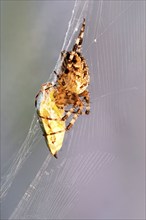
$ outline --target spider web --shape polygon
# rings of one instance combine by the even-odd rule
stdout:
[[[75,1],[62,48],[61,50],[69,50],[72,46],[84,17],[86,18],[86,29],[83,48],[83,54],[87,58],[90,70],[91,78],[91,84],[89,88],[91,96],[91,114],[80,118],[72,130],[66,135],[63,148],[57,161],[49,154],[42,164],[38,169],[37,175],[33,179],[11,214],[10,219],[61,219],[70,218],[71,216],[79,218],[81,213],[81,218],[96,217],[93,213],[89,212],[89,217],[86,210],[82,210],[80,214],[73,214],[71,210],[76,210],[76,204],[80,204],[82,191],[88,190],[94,181],[100,189],[97,180],[102,183],[103,174],[109,171],[112,165],[117,166],[119,159],[128,145],[133,147],[134,141],[130,142],[124,132],[124,128],[132,125],[132,121],[135,115],[134,112],[131,117],[131,105],[134,109],[136,97],[139,97],[140,85],[136,78],[138,72],[143,79],[142,70],[143,64],[139,70],[137,65],[145,63],[143,59],[133,67],[130,65],[130,61],[134,64],[140,44],[134,42],[144,42],[144,34],[140,32],[140,28],[143,24],[143,18],[140,14],[143,7],[142,3],[130,1]],[[35,150],[35,146],[40,145],[42,138],[39,124],[35,115],[34,115],[27,137],[16,155],[12,157],[5,169],[4,175],[2,176],[1,195],[2,202],[8,192],[17,175],[21,175],[22,169],[28,162]],[[55,81],[55,77],[53,71],[48,81]],[[60,66],[60,56],[55,67],[56,72]],[[104,214],[98,213],[100,218],[109,218]],[[126,124],[130,116],[130,125]],[[132,23],[133,15],[137,18]],[[101,195],[97,188],[97,195]],[[133,131],[132,139],[135,135]],[[124,150],[120,150],[124,145]],[[117,174],[118,170],[113,170]],[[116,217],[119,217],[118,212]]]

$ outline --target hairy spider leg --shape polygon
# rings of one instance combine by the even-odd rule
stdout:
[[[90,91],[86,90],[80,94],[78,95],[81,97],[83,97],[86,103],[86,109],[85,114],[89,114],[90,112],[90,99],[89,92]]]
[[[53,135],[66,131],[70,130],[70,129],[74,124],[75,122],[82,113],[82,109],[79,108],[76,112],[75,114],[74,112],[74,115],[70,122],[66,127],[65,130],[61,130],[56,132],[53,132],[45,135]],[[66,120],[71,114],[75,109],[76,108],[71,108],[66,116],[68,116],[64,119]]]
[[[79,53],[81,51],[81,47],[83,42],[83,40],[85,29],[85,19],[84,17],[81,29],[79,34],[77,38],[73,47],[72,51]]]
[[[70,105],[71,104],[73,104],[73,106],[61,119],[57,119],[48,117],[45,117],[40,115],[41,118],[49,120],[60,121],[58,120],[63,121],[65,121],[70,117],[73,112],[74,114],[74,115],[70,122],[66,127],[64,130],[56,131],[57,132],[52,132],[48,134],[47,133],[44,135],[52,135],[63,132],[68,130],[72,127],[79,116],[80,115],[82,115],[83,108],[83,104],[79,97],[76,96],[75,99],[71,99],[73,98],[71,95],[70,98],[69,96],[67,100],[66,98],[66,102]],[[76,111],[77,106],[78,108]]]
[[[70,122],[66,128],[66,130],[69,130],[72,126],[73,128],[73,126],[75,122],[82,113],[83,107],[84,106],[80,107],[77,111],[77,114],[76,112]]]
[[[76,53],[80,53],[83,41],[84,34],[85,30],[85,18],[83,19],[82,28],[81,26],[80,32],[76,40],[72,50],[71,52],[66,52],[64,49],[61,53],[61,59],[65,58],[66,56],[67,58],[67,59],[69,62],[73,60],[75,52]]]

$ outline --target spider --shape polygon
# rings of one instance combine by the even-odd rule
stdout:
[[[89,84],[90,78],[89,73],[89,69],[85,59],[82,55],[81,52],[83,39],[85,28],[85,20],[84,18],[80,32],[71,51],[65,52],[67,51],[62,51],[61,54],[61,58],[62,62],[61,69],[59,74],[55,73],[57,76],[57,84],[64,88],[64,89],[72,92],[78,94],[80,94],[85,91]]]
[[[57,76],[57,80],[54,86],[49,82],[42,85],[41,89],[37,96],[35,101],[38,115],[41,126],[45,136],[46,142],[52,154],[57,158],[57,153],[60,149],[62,147],[65,131],[69,130],[74,124],[78,117],[83,114],[89,114],[90,110],[90,100],[89,93],[87,89],[90,79],[88,66],[85,59],[81,53],[81,49],[85,28],[85,20],[84,18],[80,32],[77,38],[73,47],[72,51],[67,52],[65,51],[61,52],[61,60],[62,62],[59,74],[54,71]],[[67,118],[71,118],[70,122],[66,126]]]

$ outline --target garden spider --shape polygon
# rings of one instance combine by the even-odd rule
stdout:
[[[65,51],[61,52],[61,58],[62,64],[59,73],[54,72],[57,76],[57,80],[54,86],[50,83],[43,84],[40,91],[36,97],[36,104],[37,112],[41,126],[45,136],[46,142],[52,154],[57,158],[57,153],[60,149],[62,147],[65,131],[69,130],[74,124],[78,117],[83,114],[89,114],[90,110],[90,103],[89,92],[85,89],[88,87],[90,79],[89,74],[89,70],[85,58],[82,56],[81,51],[85,27],[85,20],[84,18],[80,32],[77,38],[73,47],[72,51],[66,52]],[[65,123],[69,117],[73,116],[69,124],[67,126]],[[70,110],[66,109],[70,106]]]
[[[63,51],[61,53],[61,58],[62,62],[61,69],[58,75],[55,71],[55,73],[57,76],[57,84],[64,88],[65,90],[70,91],[73,93],[80,94],[85,91],[89,84],[90,78],[89,73],[89,69],[85,59],[82,55],[81,52],[83,39],[85,28],[85,20],[84,18],[80,32],[77,38],[73,47],[72,51],[67,51],[69,52]]]
[[[59,89],[61,91],[57,94],[63,93],[61,94],[66,94],[66,95],[65,99],[61,98],[62,105],[66,106],[67,104],[73,104],[73,102],[71,103],[70,103],[70,99],[74,99],[74,97],[78,98],[78,102],[79,104],[80,97],[84,98],[84,99],[86,103],[86,109],[85,113],[89,115],[90,109],[90,102],[89,93],[86,89],[88,86],[90,81],[89,70],[88,66],[85,59],[82,55],[81,52],[83,39],[85,28],[85,20],[84,18],[80,32],[77,38],[73,47],[72,51],[66,52],[65,51],[61,52],[61,56],[62,64],[58,75],[55,70],[55,74],[57,75],[57,80],[56,85]],[[82,106],[81,104],[79,105],[75,102],[74,101],[74,106]],[[58,106],[59,104],[59,100],[56,102]],[[74,123],[75,119],[71,122]],[[82,109],[79,110],[82,111]]]

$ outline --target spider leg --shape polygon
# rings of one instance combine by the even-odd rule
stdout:
[[[90,112],[90,99],[89,92],[90,91],[86,90],[80,94],[78,95],[81,97],[83,97],[86,103],[86,109],[85,114],[89,114]]]
[[[62,69],[65,70],[66,66],[66,59],[69,63],[70,62],[73,60],[75,53],[79,53],[81,52],[81,48],[83,41],[84,34],[85,28],[85,17],[83,20],[82,26],[80,30],[80,32],[76,40],[72,50],[71,52],[66,52],[65,50],[61,52],[61,58],[63,61],[63,57],[65,59],[63,63],[63,65]]]
[[[68,110],[66,114],[62,119],[64,121],[68,118],[69,118],[72,113],[77,113],[73,110],[75,110],[75,108],[70,108],[72,109]]]
[[[71,108],[67,113],[61,120],[65,121],[73,112],[74,114],[74,115],[70,122],[66,127],[64,130],[62,130],[54,132],[48,133],[50,134],[44,133],[43,136],[47,137],[49,135],[54,135],[59,133],[64,132],[70,129],[74,124],[78,117],[82,114],[83,106],[82,104],[81,107],[80,105],[78,109],[75,113],[75,107]],[[41,118],[47,119],[49,118],[44,117]],[[55,120],[50,118],[48,119],[51,120]],[[57,118],[56,120],[58,120]]]
[[[83,106],[81,107],[80,107],[74,115],[69,124],[67,125],[66,130],[66,131],[70,129],[74,124],[75,122],[82,113]]]
[[[49,135],[53,135],[63,132],[67,131],[73,126],[75,122],[78,118],[80,114],[80,109],[78,109],[77,113],[75,113],[72,119],[68,125],[66,126],[65,130],[62,130],[54,132],[48,134],[46,133],[42,135],[46,137]]]
[[[63,117],[59,119],[55,118],[46,117],[39,115],[40,118],[49,120],[58,121],[64,121],[69,117],[70,117],[71,114],[74,113],[76,114],[78,112],[74,110],[76,109],[72,108],[70,110],[66,110],[67,114],[66,113],[64,117],[63,115]]]
[[[83,104],[81,100],[76,94],[72,94],[72,96],[70,96],[70,100],[69,101],[73,102],[69,104],[73,104],[73,106],[63,118],[63,120],[66,120],[73,112],[74,114],[74,115],[69,124],[67,125],[66,130],[66,131],[70,129],[74,124],[78,117],[82,114],[83,108]],[[76,110],[75,112],[76,108],[78,108],[77,111]]]
[[[74,114],[78,112],[76,111],[71,112]],[[65,112],[69,112],[71,110],[65,110]]]
[[[63,116],[63,117],[59,119],[55,118],[46,117],[39,115],[40,118],[54,121],[64,121],[68,118],[69,118],[72,113],[77,114],[77,110],[76,112],[74,108],[69,109],[71,110],[66,110],[64,111],[68,113],[64,115],[66,116]]]
[[[71,112],[74,114],[75,114],[78,112],[76,111]],[[83,115],[87,113],[83,112],[80,114]],[[65,112],[68,112],[70,110],[65,110]]]
[[[70,110],[66,110],[64,111],[68,113],[64,115],[66,116],[64,116],[61,118],[60,119],[47,117],[39,115],[40,118],[49,120],[60,121],[64,121],[69,117],[70,117],[71,114],[74,113],[76,114],[78,112],[74,110],[76,109],[72,108]]]
[[[85,19],[84,17],[81,29],[79,34],[77,38],[73,47],[72,51],[80,53],[79,52],[81,51],[81,47],[82,45],[83,39],[85,28]]]

